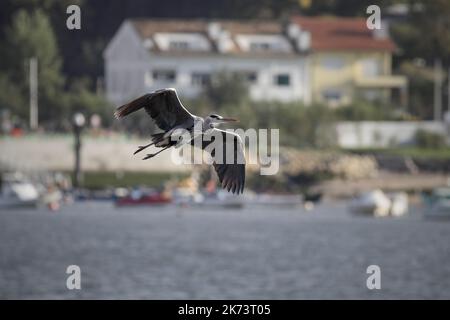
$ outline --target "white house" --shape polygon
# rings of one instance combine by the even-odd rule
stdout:
[[[310,44],[309,33],[292,24],[285,26],[275,22],[249,22],[222,20],[209,21],[197,20],[138,19],[140,20],[125,20],[104,51],[106,90],[108,99],[116,105],[120,104],[131,98],[153,90],[165,87],[175,87],[182,97],[195,97],[210,80],[212,74],[225,70],[242,74],[248,83],[250,97],[255,100],[301,101],[308,105],[311,98],[309,83],[308,60],[307,56]]]

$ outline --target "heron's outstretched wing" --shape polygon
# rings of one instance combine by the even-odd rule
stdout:
[[[155,91],[144,95],[120,107],[116,110],[115,115],[117,118],[121,118],[131,113],[143,108],[155,122],[158,127],[162,130],[167,131],[177,126],[182,126],[186,128],[191,127],[194,123],[194,117],[182,104],[179,99],[175,89],[170,88]]]
[[[223,188],[238,194],[243,192],[245,184],[245,157],[243,144],[241,138],[237,134],[217,129],[213,129],[208,132],[203,134],[202,147],[205,150],[209,151],[214,161],[213,166],[218,175],[219,180]],[[216,138],[219,138],[218,143],[217,142]]]

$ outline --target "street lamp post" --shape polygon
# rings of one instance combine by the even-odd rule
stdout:
[[[29,59],[29,79],[30,101],[30,130],[34,130],[38,129],[38,61],[36,57],[34,57]]]
[[[80,186],[81,176],[81,161],[80,157],[81,149],[81,134],[83,127],[85,124],[85,116],[81,113],[76,113],[73,118],[73,123],[75,143],[74,148],[75,157],[74,176],[74,185],[73,183],[74,188],[78,188]]]

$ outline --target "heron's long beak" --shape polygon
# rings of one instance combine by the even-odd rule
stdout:
[[[232,118],[226,118],[222,117],[220,120],[223,122],[239,122],[239,120]]]

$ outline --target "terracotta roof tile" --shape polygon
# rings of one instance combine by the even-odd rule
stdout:
[[[222,28],[228,31],[233,35],[238,34],[283,34],[282,24],[271,21],[259,21],[219,20],[212,20],[194,19],[190,20],[176,19],[132,19],[131,21],[143,38],[151,37],[155,32],[196,32],[203,33],[207,31],[208,22],[216,22],[220,24]]]
[[[324,50],[384,50],[391,51],[395,50],[395,45],[391,39],[376,39],[373,35],[372,31],[367,28],[365,18],[346,18],[324,17],[293,17],[292,22],[296,23],[303,29],[308,30],[311,34],[312,44],[311,42],[312,49],[317,51]]]
[[[207,27],[207,22],[203,20],[187,20],[155,19],[132,19],[131,22],[139,33],[142,38],[147,38],[152,37],[154,33],[161,32],[205,32]]]

